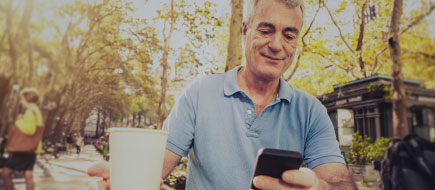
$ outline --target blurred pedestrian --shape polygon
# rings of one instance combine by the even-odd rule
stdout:
[[[71,155],[72,153],[72,149],[74,145],[74,141],[73,132],[69,132],[66,138],[66,153],[67,155]]]
[[[81,151],[81,148],[84,146],[83,143],[84,145],[83,141],[83,137],[80,132],[78,132],[76,137],[75,138],[75,142],[74,147],[75,145],[77,155],[79,155]]]
[[[24,176],[27,190],[35,190],[35,185],[33,179],[33,170],[36,159],[36,154],[40,153],[42,149],[42,145],[41,141],[44,128],[42,116],[40,110],[37,105],[39,98],[38,93],[36,89],[23,89],[20,94],[21,103],[25,110],[24,115],[18,115],[16,122],[8,128],[8,132],[7,151],[11,153],[11,156],[6,163],[3,169],[3,176],[4,186],[6,190],[14,190],[14,185],[12,179],[12,175],[13,171],[24,171]]]

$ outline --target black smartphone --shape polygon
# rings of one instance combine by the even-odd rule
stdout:
[[[275,178],[281,178],[283,172],[287,170],[299,169],[301,165],[303,160],[302,155],[298,152],[285,150],[265,148],[263,148],[258,151],[256,162],[256,164],[251,181],[251,189],[257,189],[253,184],[253,180],[255,176],[262,175],[269,176]]]

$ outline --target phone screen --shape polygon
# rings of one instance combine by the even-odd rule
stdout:
[[[262,175],[269,176],[275,178],[281,178],[283,172],[287,170],[295,169],[299,169],[302,163],[302,155],[298,152],[285,150],[275,149],[264,148],[259,150],[257,157],[256,166],[254,170],[253,176],[251,180],[251,189],[256,189],[252,182],[255,176]]]

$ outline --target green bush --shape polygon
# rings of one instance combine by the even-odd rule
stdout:
[[[366,136],[362,136],[357,132],[352,135],[353,139],[352,143],[350,147],[350,151],[346,153],[346,160],[348,163],[355,164],[366,164],[370,163],[375,160],[382,160],[386,150],[387,150],[389,143],[391,139],[389,138],[381,137],[377,139],[374,143],[371,143],[372,139],[371,138]]]
[[[374,143],[369,145],[367,148],[367,158],[370,162],[374,160],[382,160],[384,157],[386,150],[387,150],[391,140],[390,138],[383,137],[379,137]]]
[[[187,176],[187,165],[188,159],[187,157],[183,157],[180,162],[172,172],[165,180],[164,183],[169,186],[175,189],[185,189]]]

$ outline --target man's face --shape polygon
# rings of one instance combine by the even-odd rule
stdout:
[[[273,80],[279,78],[288,69],[292,62],[297,48],[298,37],[302,26],[302,13],[300,7],[289,8],[288,6],[281,2],[274,0],[263,0],[258,2],[255,9],[250,23],[243,23],[243,35],[245,46],[245,54],[247,61],[247,70],[257,78],[265,80]]]

